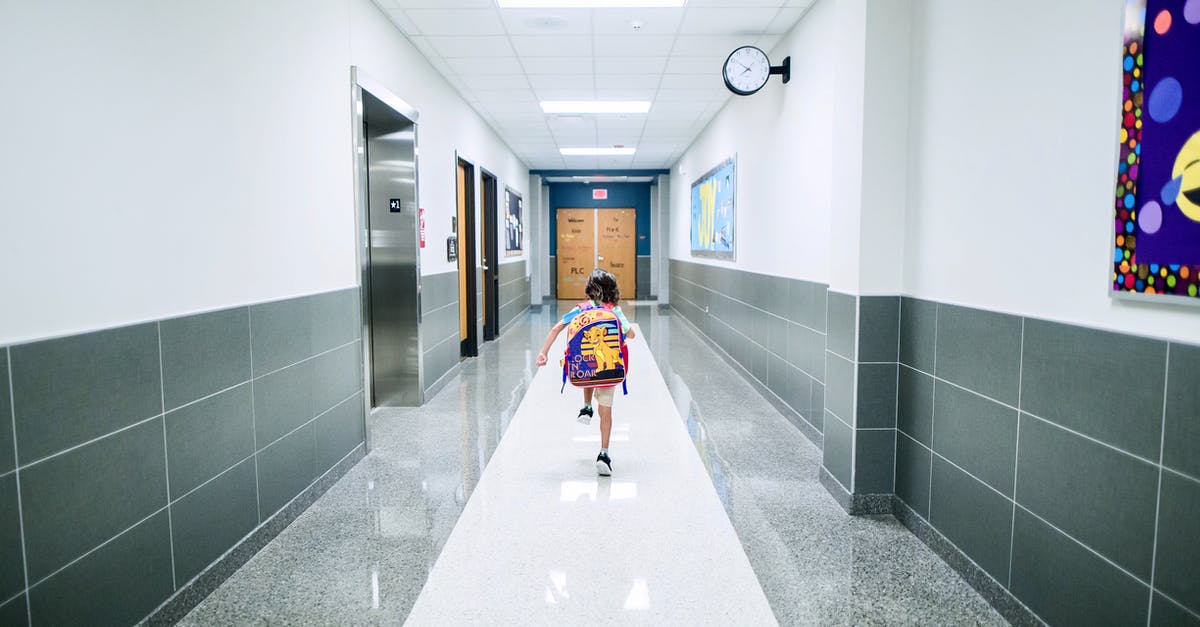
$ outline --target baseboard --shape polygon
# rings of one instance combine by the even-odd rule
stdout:
[[[896,519],[953,569],[999,613],[1014,626],[1039,626],[1045,624],[1035,613],[1022,603],[1007,589],[971,559],[902,500],[898,497],[892,496],[892,513]]]
[[[365,444],[360,444],[341,460],[317,479],[279,511],[262,523],[233,547],[193,579],[180,587],[173,595],[139,624],[148,626],[171,625],[176,624],[294,521],[366,455]]]

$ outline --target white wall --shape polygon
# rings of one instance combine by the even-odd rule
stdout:
[[[253,2],[158,3],[152,2],[101,3],[79,0],[64,3],[0,2],[0,71],[10,89],[0,101],[0,219],[0,344],[85,331],[128,323],[352,286],[356,284],[349,67],[356,63],[420,110],[420,203],[427,208],[428,246],[422,260],[424,274],[451,270],[443,249],[454,207],[454,149],[465,150],[508,185],[525,192],[528,170],[368,0],[260,0]]]
[[[836,203],[832,183],[833,70],[829,51],[835,46],[833,0],[820,0],[774,50],[767,51],[774,65],[790,54],[792,78],[786,86],[775,76],[761,92],[749,97],[734,96],[670,171],[670,258],[710,264],[731,265],[743,270],[818,281],[828,281],[830,214]],[[690,188],[693,181],[736,152],[737,156],[737,222],[735,226],[737,261],[732,263],[690,256]]]
[[[1039,4],[1034,19],[1025,3],[913,0],[913,36],[909,200],[904,291],[914,296],[1109,329],[1200,343],[1200,311],[1194,307],[1138,304],[1110,300],[1107,292],[1111,276],[1111,210],[1117,157],[1124,2],[1120,0],[1064,0]]]

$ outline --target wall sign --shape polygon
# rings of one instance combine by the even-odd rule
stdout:
[[[1200,0],[1126,0],[1126,19],[1124,39],[1122,121],[1115,201],[1110,295],[1133,296],[1200,304],[1200,72],[1196,71],[1195,60],[1200,57]]]
[[[426,238],[425,215],[425,211],[423,207],[419,209],[419,245],[422,249],[426,247]]]
[[[592,196],[593,200],[604,200],[608,199],[608,190],[605,188],[596,188],[592,190]]]
[[[691,191],[690,242],[692,256],[732,260],[736,258],[735,234],[736,216],[735,196],[736,184],[736,154],[715,167],[692,183]]]
[[[458,256],[457,235],[453,233],[447,237],[446,245],[447,255],[447,261],[452,262],[457,261]]]
[[[393,199],[389,199],[389,208],[390,212],[394,213],[398,213],[402,211],[402,206],[401,199],[391,198]]]

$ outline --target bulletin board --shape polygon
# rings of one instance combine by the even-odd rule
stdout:
[[[691,252],[693,256],[732,260],[736,258],[736,154],[710,170],[691,184],[691,206],[690,229]]]
[[[1111,294],[1115,296],[1200,304],[1200,72],[1196,63],[1200,56],[1200,0],[1126,0],[1126,18],[1122,66],[1123,86],[1119,158],[1115,199]]]
[[[523,251],[523,242],[524,226],[522,222],[522,198],[517,192],[505,187],[504,215],[505,233],[505,257],[520,256]]]

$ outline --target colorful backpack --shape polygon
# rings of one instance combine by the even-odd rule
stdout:
[[[563,360],[563,390],[568,379],[576,387],[587,388],[610,387],[620,383],[625,394],[629,393],[624,382],[629,362],[629,356],[621,323],[611,306],[597,306],[590,302],[585,302],[578,305],[582,311],[568,325],[568,341]]]

